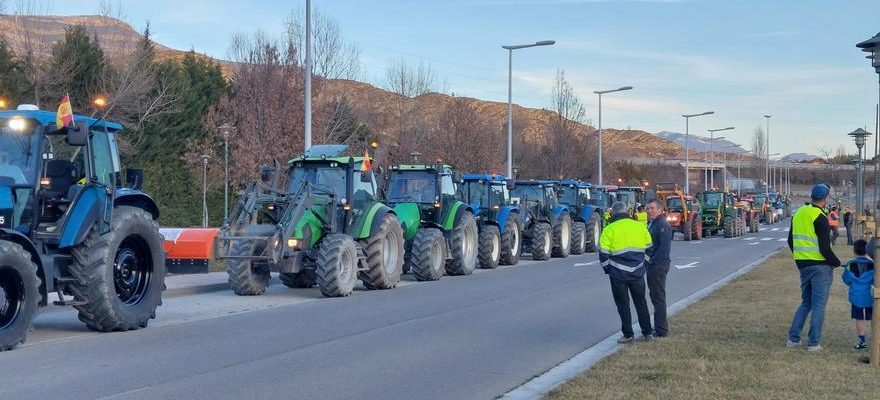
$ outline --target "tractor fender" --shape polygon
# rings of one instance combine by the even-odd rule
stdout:
[[[581,218],[584,220],[580,222],[589,222],[589,221],[594,213],[598,213],[598,208],[594,205],[584,205],[582,208],[580,219]]]
[[[28,237],[17,231],[8,229],[0,228],[0,240],[11,242],[19,245],[30,254],[32,260],[37,267],[37,274],[41,281],[39,289],[41,295],[40,306],[46,306],[48,303],[47,278],[42,260],[36,246],[34,244]]]
[[[69,210],[61,234],[58,247],[61,249],[72,247],[82,243],[91,228],[98,220],[103,201],[102,197],[106,196],[102,189],[92,186],[87,186],[80,191],[76,198],[73,208]]]
[[[470,206],[460,201],[456,201],[453,205],[450,206],[449,210],[444,219],[443,226],[444,231],[452,231],[459,222],[462,216],[466,211],[474,215],[474,209]]]
[[[393,208],[394,213],[396,214],[404,231],[404,238],[408,241],[413,240],[421,224],[421,212],[417,203],[400,203]]]
[[[518,207],[512,206],[505,206],[501,208],[498,214],[497,220],[497,224],[499,227],[500,234],[504,234],[504,227],[505,229],[507,219],[513,215],[514,218],[516,218],[516,215],[519,211]]]
[[[154,220],[158,219],[160,214],[158,205],[152,197],[145,193],[140,191],[129,189],[117,189],[114,201],[114,208],[121,206],[128,206],[142,209],[151,214]]]
[[[560,204],[554,207],[552,211],[552,217],[554,221],[557,219],[561,216],[563,212],[567,212],[570,214],[569,206]]]
[[[381,227],[382,221],[386,214],[396,215],[396,213],[390,208],[380,203],[376,203],[371,208],[366,217],[363,228],[358,238],[365,238],[373,235],[377,233]]]

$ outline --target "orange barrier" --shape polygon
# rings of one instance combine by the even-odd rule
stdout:
[[[201,273],[208,272],[209,261],[213,259],[214,251],[214,242],[220,229],[214,228],[161,228],[160,232],[164,237],[164,249],[166,253],[166,267],[170,273]]]

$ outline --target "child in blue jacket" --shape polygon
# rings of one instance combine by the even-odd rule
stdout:
[[[871,288],[875,273],[873,260],[867,255],[866,248],[867,244],[865,240],[859,239],[854,242],[853,249],[856,257],[846,263],[842,278],[844,283],[849,287],[849,300],[852,304],[851,315],[855,321],[858,339],[855,349],[867,349],[865,336],[866,328],[866,321],[871,320],[873,311],[872,304]]]

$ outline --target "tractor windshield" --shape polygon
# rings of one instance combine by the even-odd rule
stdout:
[[[618,194],[618,201],[621,201],[632,207],[637,203],[636,193],[632,191],[619,191]]]
[[[755,206],[759,208],[763,206],[766,200],[766,198],[762,196],[758,197],[754,197],[754,202]]]
[[[291,168],[289,181],[288,192],[292,193],[297,191],[303,183],[304,179],[308,181],[313,185],[319,186],[330,190],[338,196],[345,196],[346,190],[346,171],[344,168],[325,166],[313,166],[305,165],[304,167],[296,168]]]
[[[581,204],[580,197],[582,197],[582,193],[580,193],[581,190],[576,187],[571,187],[565,186],[561,188],[563,189],[563,193],[560,193],[558,197],[560,202],[571,206],[580,206]]]
[[[709,208],[715,208],[720,207],[723,201],[723,193],[705,193],[702,198],[701,202]]]
[[[532,201],[532,202],[544,200],[544,194],[542,186],[536,185],[517,185],[513,190],[511,194],[512,198],[516,199],[518,198],[520,202],[524,204],[527,201]]]
[[[481,180],[479,181],[466,181],[459,185],[458,190],[460,198],[469,203],[477,203],[481,207],[504,206],[509,195],[505,184],[493,183]]]
[[[428,171],[408,171],[406,172],[397,172],[392,174],[388,191],[389,201],[396,203],[404,202],[431,203],[438,199],[436,181],[437,177],[436,173]]]
[[[33,184],[35,180],[40,156],[38,147],[40,135],[35,133],[36,127],[32,120],[16,119],[0,119],[0,176],[12,178],[16,184]]]
[[[683,210],[681,198],[679,197],[669,197],[667,200],[667,207],[669,211],[677,211],[681,212]]]

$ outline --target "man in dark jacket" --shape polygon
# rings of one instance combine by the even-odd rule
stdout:
[[[844,221],[844,226],[846,230],[847,238],[847,245],[853,245],[853,241],[852,230],[854,222],[852,214],[848,208],[845,208],[845,211],[843,219]]]
[[[818,351],[822,349],[820,344],[825,311],[832,281],[832,269],[842,264],[831,248],[831,231],[829,221],[824,211],[830,189],[825,184],[818,184],[811,190],[811,203],[803,206],[797,210],[792,219],[788,240],[788,244],[793,253],[793,257],[799,271],[802,302],[795,312],[788,336],[787,347],[797,347],[801,345],[801,332],[810,314],[810,326],[807,345],[807,351]]]
[[[647,212],[649,219],[648,227],[652,240],[652,246],[647,253],[650,259],[647,265],[647,284],[654,309],[654,325],[655,337],[664,337],[668,335],[666,300],[666,278],[671,264],[670,252],[673,232],[663,212],[663,203],[657,199],[653,199],[648,203]]]

